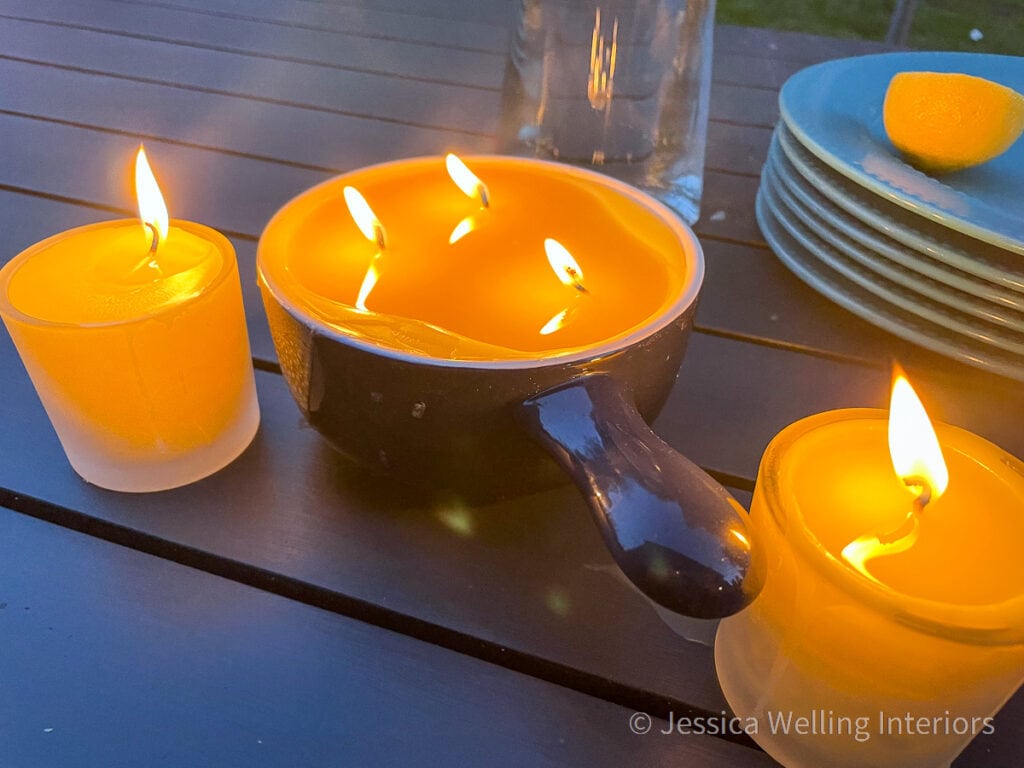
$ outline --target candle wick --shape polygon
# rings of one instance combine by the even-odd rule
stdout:
[[[154,224],[149,222],[143,222],[144,226],[152,232],[152,239],[150,247],[147,251],[145,256],[135,265],[131,271],[132,274],[146,267],[160,271],[160,267],[159,263],[155,257],[159,246],[159,234],[158,230]]]
[[[387,247],[386,237],[384,229],[380,222],[373,222],[373,228],[374,236],[378,247],[381,251],[385,250]]]
[[[485,184],[481,182],[477,184],[477,190],[482,207],[486,209],[490,207],[489,196],[489,192]]]
[[[145,222],[145,226],[152,232],[152,239],[149,251],[149,256],[154,256],[157,251],[159,243],[159,233],[156,226],[153,223]]]
[[[878,544],[891,545],[899,541],[904,540],[913,534],[916,541],[916,530],[925,507],[930,503],[932,496],[931,486],[926,478],[918,476],[910,476],[903,479],[908,487],[921,489],[914,500],[912,509],[902,523],[895,529],[877,536]]]
[[[589,290],[584,285],[576,269],[566,265],[565,270],[577,291],[583,294],[589,294]]]
[[[898,542],[904,541],[910,536],[915,534],[919,520],[919,510],[915,507],[914,511],[908,514],[902,523],[896,528],[886,533],[879,534],[875,537],[879,545],[889,546]]]
[[[879,581],[867,568],[866,562],[880,557],[894,555],[908,550],[917,542],[920,531],[920,521],[925,507],[930,503],[933,493],[929,480],[920,476],[903,477],[904,484],[910,488],[919,489],[911,510],[896,528],[880,534],[860,536],[845,546],[842,551],[843,558],[860,573],[872,581]]]
[[[911,476],[904,478],[904,483],[909,487],[921,489],[913,502],[915,515],[923,513],[924,509],[930,502],[932,498],[932,489],[927,479],[919,476]]]

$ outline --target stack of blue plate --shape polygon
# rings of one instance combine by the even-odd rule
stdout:
[[[855,314],[903,338],[939,353],[1020,380],[1024,380],[1024,137],[1000,157],[976,167],[941,176],[928,176],[904,162],[886,137],[882,119],[883,96],[893,75],[902,71],[958,72],[984,77],[1024,93],[1024,58],[977,54],[924,52],[887,54],[832,61],[803,70],[788,80],[779,96],[782,117],[774,133],[757,198],[757,217],[765,237],[781,260],[805,282]]]

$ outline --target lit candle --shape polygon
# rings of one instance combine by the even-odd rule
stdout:
[[[947,766],[973,736],[992,732],[991,717],[1024,679],[1024,563],[1019,552],[1024,538],[1024,464],[975,434],[939,423],[934,432],[905,379],[896,382],[891,416],[880,410],[856,409],[819,414],[791,425],[773,440],[762,459],[751,512],[752,533],[769,558],[764,590],[751,607],[721,623],[716,642],[716,665],[723,690],[742,727],[786,766]],[[917,421],[911,441],[901,423]]]
[[[623,186],[601,185],[562,166],[513,158],[476,157],[464,162],[451,156],[403,161],[365,169],[322,184],[288,203],[271,221],[260,239],[259,277],[326,325],[377,344],[436,357],[473,360],[554,357],[627,336],[674,303],[692,277],[682,270],[678,236],[640,195]],[[367,234],[346,202],[345,187],[356,188],[387,235],[386,270],[375,237]],[[377,265],[372,295],[362,296],[368,265]],[[573,259],[569,269],[553,264],[552,249]]]
[[[87,481],[116,491],[154,491],[186,484],[220,469],[242,452],[257,431],[259,415],[234,248],[224,236],[208,227],[185,221],[171,221],[141,148],[135,169],[141,219],[103,222],[66,231],[33,245],[10,261],[0,272],[0,312],[73,468]]]

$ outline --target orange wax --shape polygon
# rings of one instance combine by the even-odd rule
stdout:
[[[388,347],[410,348],[437,356],[472,359],[496,359],[560,354],[627,337],[674,304],[685,289],[699,282],[697,263],[685,255],[676,224],[645,197],[619,182],[600,182],[560,165],[511,158],[470,157],[465,162],[489,189],[489,208],[462,192],[447,174],[443,158],[425,158],[377,166],[328,181],[293,200],[272,219],[261,238],[259,256],[261,275],[268,283],[322,323]],[[354,186],[365,197],[387,234],[383,251],[361,233],[344,203],[343,187]],[[586,293],[560,281],[545,257],[545,238],[556,238],[580,264]],[[381,276],[366,302],[367,313],[353,308],[365,274],[374,258]],[[552,318],[564,311],[566,320],[556,331],[540,333]],[[459,224],[465,235],[451,237]]]
[[[991,717],[1024,679],[1024,562],[1019,554],[1024,535],[1024,463],[968,431],[937,422],[934,426],[949,472],[948,489],[920,512],[917,540],[907,550],[867,560],[865,575],[843,560],[842,549],[860,536],[892,533],[908,517],[914,497],[894,471],[887,444],[887,411],[854,409],[814,415],[788,427],[775,437],[763,457],[751,509],[752,534],[769,555],[765,589],[750,608],[721,622],[716,640],[716,666],[725,696],[738,716],[759,719],[755,739],[779,761],[791,766],[946,766],[972,737],[982,732]],[[800,734],[780,732],[769,719],[788,713],[818,717],[817,731]]]
[[[43,244],[12,273],[7,290],[10,304],[24,314],[46,322],[91,325],[144,318],[200,295],[222,269],[225,255],[212,240],[194,231],[177,226],[170,228],[167,240],[161,244],[155,256],[150,256],[151,234],[137,221],[126,220],[77,229],[74,236],[59,235]]]
[[[0,271],[0,312],[74,468],[88,481],[117,490],[142,491],[171,487],[195,480],[224,466],[247,446],[258,424],[258,411],[236,261],[230,242],[216,231],[193,223],[175,221],[153,257],[147,256],[151,237],[136,219],[101,223],[64,232],[27,249]]]
[[[1024,594],[1024,562],[1021,557],[1021,544],[1024,540],[1024,479],[1003,462],[984,461],[992,449],[977,436],[948,425],[936,425],[951,480],[946,492],[927,506],[921,516],[920,536],[908,550],[867,561],[869,572],[895,593],[955,605],[983,605],[1004,602]],[[809,533],[833,557],[840,558],[843,547],[861,535],[895,530],[907,516],[913,495],[894,473],[888,450],[886,422],[878,419],[840,421],[822,426],[795,442],[780,469],[779,488]]]

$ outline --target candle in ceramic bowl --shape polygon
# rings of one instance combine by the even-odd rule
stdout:
[[[910,386],[897,379],[891,417],[883,411],[856,409],[820,414],[791,425],[774,439],[762,459],[751,514],[752,532],[768,556],[764,591],[749,609],[721,623],[716,642],[716,666],[727,700],[759,744],[787,766],[947,766],[973,736],[992,731],[991,717],[1024,679],[1024,569],[1019,553],[1024,534],[1024,465],[992,444],[964,430],[938,423],[932,438],[926,416],[907,442],[906,413],[921,409],[914,398],[899,402]]]
[[[286,204],[265,228],[258,249],[258,274],[272,334],[285,377],[302,412],[339,450],[369,468],[462,501],[529,492],[553,485],[566,471],[580,488],[614,557],[627,575],[652,598],[679,612],[717,617],[738,609],[757,591],[758,579],[742,511],[719,485],[647,428],[672,389],[692,323],[703,272],[701,248],[692,232],[668,209],[634,188],[600,174],[551,163],[514,158],[476,157],[460,162],[435,157],[406,160],[359,170],[320,185]]]
[[[191,222],[169,221],[144,154],[140,149],[136,173],[141,219],[103,222],[60,233],[23,251],[0,271],[0,312],[74,469],[86,480],[106,488],[125,491],[161,490],[197,480],[226,465],[248,445],[258,425],[259,417],[236,263],[232,246],[219,232]]]

